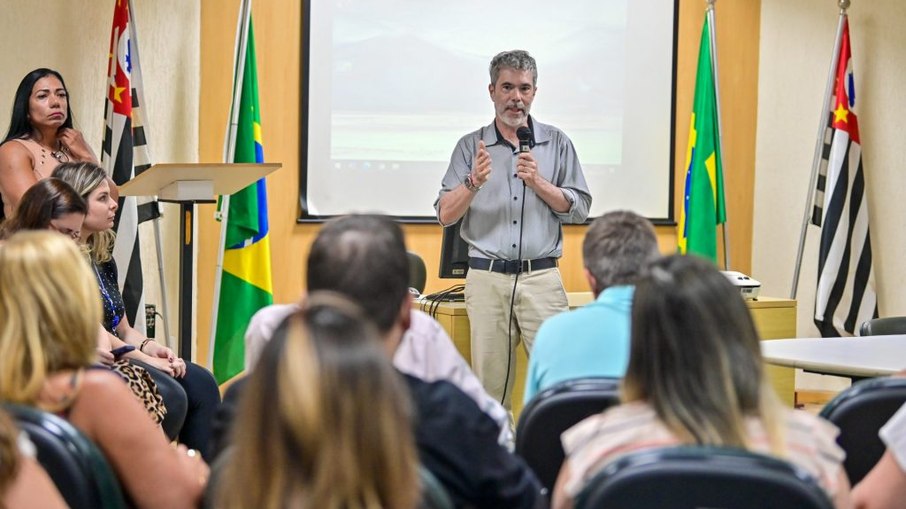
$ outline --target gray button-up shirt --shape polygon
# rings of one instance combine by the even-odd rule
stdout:
[[[529,125],[533,132],[535,144],[531,151],[537,163],[539,174],[560,188],[571,205],[566,213],[556,213],[515,175],[518,150],[499,135],[494,122],[461,138],[455,148],[437,200],[434,205],[438,213],[440,197],[462,184],[471,170],[479,140],[483,140],[491,157],[492,167],[489,179],[475,195],[462,220],[461,236],[469,245],[469,255],[475,257],[512,260],[519,258],[520,217],[524,198],[525,204],[521,260],[562,256],[562,223],[580,223],[586,220],[592,200],[582,169],[571,141],[561,130],[529,118]]]

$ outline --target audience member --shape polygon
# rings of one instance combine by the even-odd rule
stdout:
[[[421,462],[446,488],[457,507],[496,508],[531,508],[544,499],[539,482],[523,461],[497,443],[500,426],[479,408],[473,400],[457,387],[446,381],[427,382],[411,375],[402,373],[414,404],[416,416],[415,436]],[[382,337],[386,354],[393,358],[411,321],[411,295],[408,290],[408,263],[402,230],[389,218],[372,215],[350,215],[326,222],[314,242],[308,259],[307,274],[309,292],[326,291],[337,292],[363,308],[367,317],[373,321]],[[233,401],[245,381],[240,379],[228,391],[218,420],[228,424],[233,412]],[[373,268],[379,259],[380,271]]]
[[[881,428],[879,435],[887,448],[883,456],[871,471],[853,489],[853,500],[855,509],[892,509],[901,508],[906,502],[906,404]]]
[[[837,427],[811,414],[783,407],[764,373],[758,337],[748,310],[739,292],[710,262],[690,256],[673,256],[654,262],[645,276],[638,280],[633,300],[630,357],[622,388],[624,404],[588,418],[563,434],[562,441],[567,457],[555,487],[554,508],[569,508],[585,485],[603,467],[623,455],[640,449],[685,444],[735,447],[780,456],[812,474],[840,508],[849,507],[850,485],[841,464],[845,454],[836,443]]]
[[[80,132],[73,128],[73,120],[68,91],[61,75],[55,70],[40,68],[26,74],[16,90],[8,132],[0,146],[0,201],[3,205],[2,214],[8,217],[12,214],[24,192],[36,182],[51,175],[56,166],[63,162],[74,161],[87,161],[97,163],[97,159]]]
[[[15,234],[0,247],[0,400],[35,406],[65,418],[101,448],[137,507],[178,508],[196,506],[205,484],[208,470],[200,456],[182,447],[172,447],[122,381],[107,369],[92,369],[101,311],[96,282],[83,255],[74,243],[58,234],[44,231],[26,231]]]
[[[417,309],[410,309],[409,325],[393,358],[394,366],[401,371],[428,382],[443,380],[454,384],[474,400],[500,427],[499,443],[512,448],[513,438],[509,415],[500,403],[489,395],[439,323],[427,314]],[[245,365],[247,372],[253,368],[263,347],[271,337],[276,326],[287,316],[299,310],[300,303],[271,305],[260,310],[252,317],[245,334]],[[389,277],[398,277],[397,273]]]
[[[405,386],[384,353],[379,334],[356,305],[341,297],[320,292],[309,295],[303,308],[284,320],[265,347],[256,370],[248,377],[237,415],[233,449],[226,457],[224,476],[218,480],[219,496],[215,506],[223,509],[261,507],[352,508],[386,508],[415,509],[419,496],[418,461],[412,430],[411,406]]]
[[[30,188],[23,195],[16,209],[15,215],[3,222],[0,232],[0,238],[5,238],[20,230],[28,230],[49,229],[57,231],[75,240],[79,239],[83,222],[87,213],[87,206],[84,200],[67,183],[55,178],[49,178],[39,182]]]
[[[87,205],[80,195],[66,183],[59,179],[51,177],[40,181],[26,191],[19,203],[14,216],[6,221],[0,231],[0,239],[23,230],[54,230],[80,242],[81,228],[87,213]],[[158,423],[163,423],[168,412],[162,400],[161,392],[167,395],[167,399],[171,401],[175,397],[185,398],[184,392],[176,382],[164,378],[159,392],[157,384],[143,367],[135,365],[124,359],[113,359],[106,331],[99,325],[99,342],[104,345],[98,349],[99,361],[107,365],[123,378],[137,397],[141,400],[149,414]],[[170,414],[169,418],[181,425],[185,417],[184,413]],[[179,410],[186,405],[178,405]]]
[[[646,219],[630,211],[613,211],[595,220],[588,229],[583,244],[584,274],[595,297],[594,301],[576,310],[555,315],[544,322],[537,333],[526,377],[524,400],[526,404],[540,391],[565,380],[587,377],[623,377],[629,357],[630,327],[630,316],[634,282],[645,266],[659,256],[657,242],[653,227]]]
[[[104,310],[102,323],[107,332],[108,350],[128,344],[135,346],[135,350],[126,354],[129,359],[146,368],[160,386],[166,383],[166,377],[160,376],[159,371],[174,378],[184,390],[189,403],[184,423],[179,435],[179,441],[207,456],[211,422],[220,402],[220,393],[213,376],[202,367],[177,357],[171,349],[147,337],[130,325],[118,284],[117,267],[111,255],[114,236],[112,229],[117,203],[110,195],[109,184],[104,170],[92,163],[62,163],[51,175],[69,184],[87,202],[88,212],[81,230],[81,240],[89,249],[90,266],[96,277]]]

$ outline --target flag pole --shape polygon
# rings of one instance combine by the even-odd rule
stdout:
[[[236,59],[234,63],[234,85],[230,116],[226,130],[223,159],[225,163],[230,163],[234,158],[240,106],[244,75],[251,10],[251,0],[242,0],[237,26],[236,46],[234,52]],[[215,269],[215,280],[209,344],[209,364],[213,369],[216,338],[223,264],[224,259],[230,196],[225,194],[221,197],[220,212],[220,237],[217,263]]]
[[[171,338],[169,330],[169,320],[170,316],[169,309],[168,295],[163,262],[164,258],[161,240],[160,225],[160,207],[159,203],[154,203],[158,213],[157,216],[152,219],[153,223],[155,243],[157,258],[157,265],[161,296],[161,314],[164,332],[164,344],[169,347],[171,344]],[[137,61],[141,62],[139,54],[139,47],[137,21],[132,15],[135,12],[132,0],[129,0],[128,8],[130,15],[130,38],[134,41],[133,45],[130,49],[135,53]],[[142,86],[136,88],[139,95],[139,104],[144,105],[143,88],[143,83]],[[143,313],[143,308],[137,311]]]
[[[796,299],[797,292],[810,212],[813,206],[813,195],[818,172],[822,156],[822,150],[824,142],[824,135],[827,128],[827,120],[830,109],[830,99],[835,83],[844,23],[846,18],[846,12],[850,5],[850,0],[836,0],[840,9],[834,47],[823,100],[821,104],[821,112],[813,156],[811,173],[802,223],[792,283],[790,295],[790,299]]]
[[[716,0],[707,0],[708,5],[706,12],[709,22],[709,37],[711,57],[711,62],[715,99],[715,105],[718,127],[717,146],[721,159],[721,172],[726,167],[723,158],[724,153],[722,145],[723,135],[720,106],[719,82],[719,78],[717,56],[717,51],[715,15],[715,6]],[[726,207],[725,210],[725,220],[721,225],[724,254],[724,270],[730,270],[730,259],[728,226],[729,220],[726,216]]]

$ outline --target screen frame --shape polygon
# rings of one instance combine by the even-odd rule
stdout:
[[[302,19],[300,81],[299,170],[297,224],[322,223],[338,215],[326,215],[310,214],[308,204],[308,159],[309,151],[308,140],[310,109],[309,103],[310,91],[310,49],[311,5],[314,0],[302,0]],[[648,217],[649,221],[656,226],[676,226],[674,189],[676,164],[677,72],[679,25],[679,0],[673,0],[673,17],[672,58],[670,103],[671,103],[669,134],[668,193],[667,217]],[[440,224],[435,216],[389,215],[399,222],[410,224]],[[582,224],[589,224],[594,218],[590,217]]]

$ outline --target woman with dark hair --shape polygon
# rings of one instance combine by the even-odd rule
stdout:
[[[808,413],[783,407],[764,372],[758,335],[746,305],[738,290],[708,261],[692,256],[673,256],[654,262],[636,285],[632,308],[630,358],[622,386],[622,405],[586,419],[563,434],[562,441],[567,456],[555,487],[554,509],[572,508],[574,499],[596,473],[621,456],[642,449],[680,445],[736,447],[783,458],[812,474],[839,508],[849,507],[850,486],[842,465],[845,454],[835,441],[840,431],[830,423]]]
[[[125,312],[123,299],[118,286],[117,267],[111,253],[114,237],[112,229],[117,203],[110,195],[109,185],[104,170],[90,162],[64,163],[55,169],[52,176],[63,180],[85,199],[89,211],[81,228],[81,240],[87,246],[92,269],[97,279],[104,310],[102,324],[108,333],[111,348],[118,348],[126,344],[133,345],[135,350],[125,355],[129,358],[140,361],[143,367],[150,366],[149,370],[160,386],[162,382],[159,371],[173,377],[184,389],[188,402],[186,418],[179,436],[180,442],[207,455],[211,422],[220,402],[220,394],[216,382],[210,372],[199,366],[176,356],[171,349],[149,338],[131,326]]]
[[[62,180],[54,178],[48,178],[37,183],[24,193],[14,216],[4,222],[0,231],[0,238],[5,238],[20,230],[30,230],[51,229],[66,235],[75,240],[80,238],[81,228],[87,212],[87,205],[80,195]]]
[[[24,192],[36,182],[49,176],[55,167],[63,162],[76,161],[88,161],[97,163],[97,158],[78,130],[74,129],[68,91],[61,75],[55,70],[40,68],[27,74],[20,83],[15,94],[9,130],[0,146],[0,200],[3,204],[3,216],[7,217],[11,215]]]
[[[259,508],[414,509],[419,498],[418,461],[412,429],[412,411],[405,385],[382,349],[380,335],[358,307],[338,295],[317,292],[310,295],[301,310],[284,320],[263,352],[243,392],[233,437],[233,452],[225,457],[223,477],[217,480],[215,508],[224,509]]]

